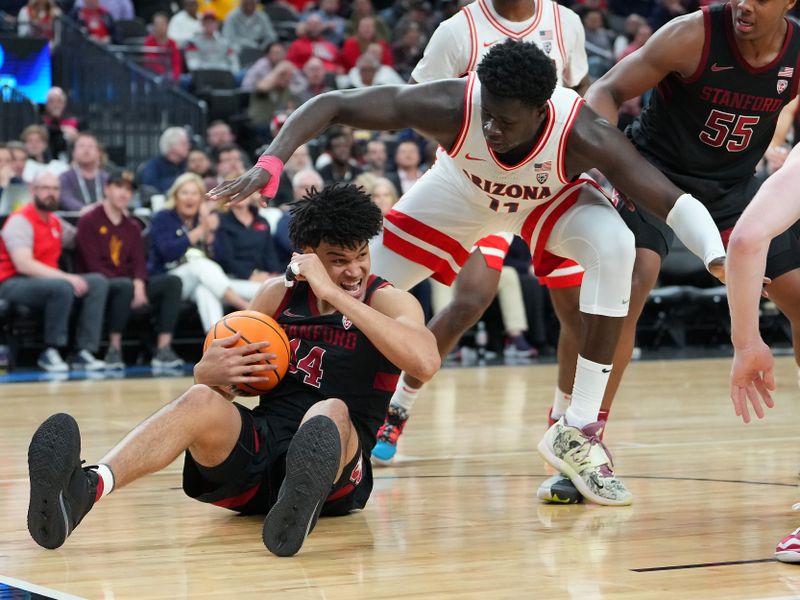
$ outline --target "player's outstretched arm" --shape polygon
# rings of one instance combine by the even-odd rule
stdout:
[[[759,419],[764,415],[761,400],[769,407],[774,406],[769,391],[775,389],[772,355],[760,336],[758,314],[759,302],[769,243],[775,237],[790,227],[800,216],[800,196],[795,192],[800,186],[800,147],[795,147],[780,170],[767,179],[738,221],[730,238],[727,272],[728,295],[732,329],[732,341],[735,351],[730,381],[731,397],[736,413],[749,423],[748,401]]]
[[[698,67],[703,50],[704,30],[702,13],[698,11],[672,20],[654,34],[643,47],[626,57],[590,86],[585,95],[588,104],[599,114],[616,126],[618,119],[618,112],[624,101],[640,96],[646,91],[654,87],[670,73],[676,72],[687,78]]]
[[[592,168],[598,168],[615,187],[633,201],[649,210],[666,222],[689,250],[702,259],[706,267],[719,277],[723,277],[722,268],[725,251],[719,232],[711,216],[701,203],[675,186],[655,167],[641,155],[620,131],[606,120],[597,116],[590,108],[584,106],[579,113],[568,139],[566,155],[567,174],[575,175]]]
[[[318,135],[331,125],[340,124],[371,130],[393,130],[411,127],[447,147],[451,147],[460,126],[463,110],[463,98],[466,81],[453,79],[412,86],[380,86],[362,89],[329,92],[318,96],[307,102],[292,114],[255,166],[237,179],[225,182],[209,192],[208,197],[213,200],[226,200],[235,204],[260,190],[264,196],[272,197],[276,191],[283,165],[299,146]]]

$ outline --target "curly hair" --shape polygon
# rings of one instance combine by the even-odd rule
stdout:
[[[517,99],[530,106],[541,106],[550,98],[555,88],[557,80],[555,63],[533,43],[518,41],[509,39],[502,43],[495,44],[478,65],[477,72],[480,82],[492,95],[502,98]]]
[[[318,247],[321,242],[353,249],[357,248],[380,232],[382,225],[382,215],[380,209],[363,189],[351,184],[332,184],[318,191],[313,186],[305,197],[291,204],[291,219],[288,226],[290,239],[295,248]]]

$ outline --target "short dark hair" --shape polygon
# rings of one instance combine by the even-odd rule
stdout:
[[[317,248],[321,242],[353,249],[368,241],[380,232],[382,225],[382,214],[379,208],[362,188],[351,184],[338,183],[326,186],[318,191],[313,186],[302,199],[291,204],[291,219],[288,226],[290,239],[295,248],[301,249],[306,247]]]
[[[533,43],[518,41],[510,39],[502,43],[495,44],[478,65],[477,72],[481,84],[493,95],[501,98],[516,99],[533,106],[541,106],[550,98],[555,88],[557,80],[555,63]]]

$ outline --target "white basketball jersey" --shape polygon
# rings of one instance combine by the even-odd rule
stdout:
[[[558,4],[552,0],[535,0],[535,14],[528,20],[521,22],[510,21],[497,14],[490,0],[477,0],[461,9],[457,14],[440,24],[429,41],[423,56],[411,74],[416,82],[427,82],[447,78],[460,77],[475,69],[480,61],[493,45],[509,38],[534,43],[546,54],[553,59],[556,65],[559,85],[574,87],[588,74],[588,64],[585,49],[585,32],[579,17],[571,10]]]
[[[571,183],[564,169],[564,163],[567,138],[584,99],[569,88],[557,87],[547,103],[547,116],[542,135],[532,151],[516,165],[505,165],[486,143],[482,129],[480,83],[475,73],[471,73],[468,78],[465,100],[465,111],[462,127],[452,149],[448,153],[440,152],[437,160],[452,173],[459,171],[479,190],[485,195],[488,207],[499,213],[512,213],[526,210],[549,201],[564,187]]]

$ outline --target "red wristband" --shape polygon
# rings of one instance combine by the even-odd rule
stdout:
[[[262,155],[257,161],[256,166],[265,170],[271,175],[270,179],[264,188],[260,190],[261,195],[270,198],[274,197],[279,186],[280,181],[280,177],[284,167],[284,163],[277,157],[270,155]]]

